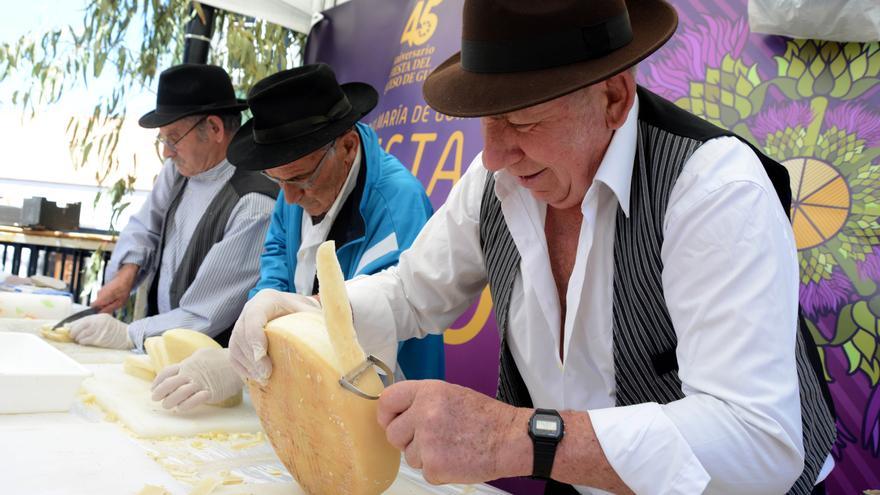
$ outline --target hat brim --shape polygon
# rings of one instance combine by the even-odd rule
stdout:
[[[294,161],[324,146],[343,133],[371,111],[378,104],[378,94],[374,88],[368,84],[355,82],[340,85],[341,90],[345,93],[351,104],[352,108],[350,112],[338,120],[309,134],[270,144],[259,144],[254,141],[253,127],[255,119],[248,120],[234,136],[227,150],[227,159],[236,167],[254,171],[271,169]]]
[[[185,117],[203,114],[219,114],[241,112],[248,108],[245,100],[237,99],[235,104],[227,103],[213,104],[178,112],[167,112],[161,113],[154,110],[145,114],[139,119],[138,124],[144,128],[159,128],[173,123]]]
[[[677,25],[677,15],[673,7],[662,0],[626,0],[634,38],[630,43],[604,57],[547,69],[510,73],[476,73],[463,70],[460,61],[460,51],[445,61],[430,74],[423,86],[423,98],[434,110],[447,115],[461,117],[477,117],[496,115],[521,109],[551,100],[608,78],[634,65],[655,51],[671,37]]]

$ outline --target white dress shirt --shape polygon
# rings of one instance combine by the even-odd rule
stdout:
[[[522,260],[511,296],[508,336],[512,354],[536,407],[588,412],[606,458],[625,483],[636,493],[784,493],[802,471],[803,451],[799,393],[794,354],[798,295],[798,266],[793,232],[757,156],[734,137],[708,140],[688,160],[669,198],[662,251],[664,295],[679,343],[676,352],[685,398],[665,405],[654,403],[616,407],[612,331],[613,244],[618,206],[627,214],[636,145],[638,101],[623,126],[615,134],[583,202],[577,255],[565,297],[568,309],[563,322],[543,229],[546,207],[503,170],[495,173],[495,193]],[[488,280],[479,238],[479,213],[486,172],[479,155],[409,250],[402,254],[399,265],[376,276],[349,281],[349,292],[359,339],[366,348],[385,342],[444,331],[476,298]],[[559,360],[559,326],[564,325],[564,362]],[[576,487],[582,493],[603,493],[595,489]]]
[[[295,289],[297,294],[312,295],[316,273],[316,255],[318,246],[325,241],[341,208],[355,187],[360,166],[361,156],[361,147],[359,143],[354,161],[343,187],[325,216],[316,224],[312,224],[312,219],[304,210],[301,221],[301,240],[297,255],[297,261],[294,278]],[[342,246],[336,246],[337,250]]]

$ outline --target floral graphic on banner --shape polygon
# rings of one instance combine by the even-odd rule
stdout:
[[[793,201],[791,214],[801,265],[801,303],[837,408],[839,437],[833,452],[837,466],[828,481],[828,493],[853,493],[880,488],[880,292],[877,285],[880,280],[880,43],[840,43],[756,35],[749,33],[744,0],[729,0],[711,8],[682,0],[674,3],[683,19],[673,40],[640,66],[640,83],[695,114],[744,137],[784,165],[790,173]]]

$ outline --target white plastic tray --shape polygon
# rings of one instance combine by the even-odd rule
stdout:
[[[3,332],[0,335],[0,414],[69,411],[82,380],[93,373],[37,336],[23,333]]]

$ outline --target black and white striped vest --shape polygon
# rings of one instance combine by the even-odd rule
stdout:
[[[677,339],[665,304],[661,276],[663,268],[661,257],[664,219],[669,196],[686,161],[700,145],[712,138],[733,135],[690,114],[644,89],[639,87],[638,141],[632,179],[629,218],[618,208],[614,246],[613,304],[612,319],[616,390],[616,404],[622,406],[650,402],[663,404],[684,398],[675,353]],[[506,339],[511,291],[520,269],[520,256],[504,220],[500,202],[494,194],[494,175],[488,172],[480,212],[480,238],[501,340],[498,400],[521,407],[532,407],[531,398],[513,359]],[[816,347],[802,323],[796,340],[797,366],[800,389],[804,444],[806,455],[804,471],[789,493],[809,494],[835,439],[834,411],[828,390],[820,371]],[[789,212],[791,197],[788,174],[782,166],[753,147],[761,160],[779,196],[782,206]]]

